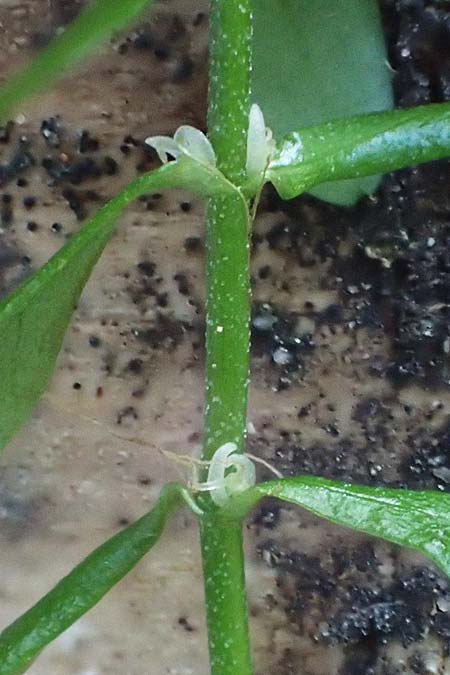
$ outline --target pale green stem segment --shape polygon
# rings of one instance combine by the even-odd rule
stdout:
[[[229,196],[209,199],[207,226],[207,280],[206,373],[204,449],[204,459],[210,459],[218,447],[228,442],[235,442],[241,452],[244,445],[249,363],[249,324],[250,302],[249,275],[248,211],[244,201],[236,194]],[[210,80],[208,116],[209,136],[216,154],[218,169],[238,187],[245,181],[251,59],[251,32],[252,28],[250,0],[212,0],[210,22]]]
[[[207,239],[207,271],[206,370],[204,449],[204,459],[210,459],[218,448],[228,442],[235,442],[239,450],[243,452],[246,424],[247,394],[249,371],[249,319],[250,305],[249,282],[249,252],[248,229],[249,217],[246,204],[238,194],[225,197],[218,197],[210,200],[208,206]]]
[[[205,419],[203,459],[211,459],[218,447],[228,442],[235,442],[240,453],[244,450],[249,366],[249,325],[250,303],[249,266],[249,217],[247,205],[239,194],[209,199],[207,223],[207,290]],[[252,17],[250,0],[211,0],[210,29],[210,81],[208,119],[209,136],[217,157],[217,166],[232,183],[239,187],[245,182],[250,85]],[[219,518],[214,504],[207,498],[202,501],[207,512],[201,520],[201,539],[207,614],[209,649],[212,675],[252,675],[249,641],[241,526],[240,519],[225,525]]]
[[[208,633],[211,675],[248,675],[252,674],[248,629],[247,606],[243,560],[241,521],[221,520],[220,515],[211,514],[200,519],[205,596],[208,624]]]
[[[250,0],[211,0],[210,27],[210,68],[208,118],[208,136],[213,145],[217,157],[218,167],[231,182],[238,186],[243,183],[245,176],[251,64],[252,17]]]
[[[236,194],[229,196],[210,199],[208,206],[207,231],[206,381],[205,404],[204,459],[210,459],[218,447],[228,442],[235,442],[242,452],[245,437],[247,396],[249,369],[249,324],[250,302],[249,279],[249,244],[248,240],[249,216],[246,203]],[[238,186],[245,180],[251,56],[251,35],[252,27],[250,1],[225,0],[212,0],[210,20],[210,79],[208,121],[208,134],[216,154],[218,167],[230,181]]]
[[[4,121],[13,110],[27,99],[43,91],[55,81],[65,75],[68,69],[76,64],[93,52],[98,45],[129,24],[147,7],[151,6],[153,0],[98,0],[89,4],[69,26],[61,36],[55,40],[23,70],[9,80],[2,88],[0,94],[0,120]]]
[[[51,591],[0,634],[0,675],[19,675],[25,672],[44,647],[52,641],[101,600],[104,595],[127,574],[158,541],[169,518],[183,502],[185,490],[176,484],[168,484],[163,488],[160,498],[151,512],[107,541],[96,549],[55,586]]]

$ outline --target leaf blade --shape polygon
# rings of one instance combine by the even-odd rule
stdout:
[[[323,182],[370,175],[380,171],[386,172],[450,156],[450,104],[427,104],[415,108],[357,116],[344,120],[337,120],[288,134],[277,148],[267,174],[267,179],[272,182],[283,199],[290,199],[314,186]]]
[[[231,516],[237,517],[253,508],[262,497],[274,497],[300,506],[317,515],[337,524],[416,550],[427,556],[446,574],[450,577],[450,495],[431,491],[418,491],[361,486],[310,476],[302,476],[282,479],[260,484],[230,500],[228,509]]]
[[[150,512],[105,542],[97,548],[80,563],[47,594],[0,634],[0,675],[19,675],[25,672],[44,647],[52,641],[101,600],[104,595],[127,574],[158,541],[169,518],[181,504],[183,489],[176,484],[169,484],[164,487],[157,503]]]
[[[235,189],[215,170],[184,157],[140,177],[132,182],[105,206],[45,265],[27,280],[14,292],[0,303],[0,449],[4,447],[29,416],[48,383],[70,319],[81,292],[104,248],[115,230],[116,222],[122,211],[130,202],[147,192],[174,187],[187,189],[201,196],[223,194]]]

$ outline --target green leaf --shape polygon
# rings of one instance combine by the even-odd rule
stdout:
[[[377,0],[254,0],[254,45],[253,100],[261,106],[268,124],[278,139],[294,129],[352,115],[391,109],[393,104],[390,72],[387,60]],[[350,205],[364,194],[372,193],[379,182],[378,178],[371,177],[348,182],[321,186],[311,191],[317,196],[337,204]]]
[[[65,74],[68,68],[74,65],[93,52],[100,43],[111,37],[113,33],[125,27],[135,19],[144,9],[152,4],[152,0],[99,0],[89,4],[69,26],[61,36],[53,41],[30,65],[9,80],[0,90],[0,119],[4,121],[14,108],[31,96],[44,90],[53,82]]]
[[[427,105],[409,109],[359,116],[302,129],[286,136],[279,145],[270,164],[266,179],[272,182],[283,199],[290,199],[322,182],[370,175],[376,172],[386,172],[450,156],[450,105],[446,103]]]
[[[65,577],[46,595],[0,634],[0,675],[19,675],[25,672],[44,647],[52,641],[101,600],[104,595],[127,574],[158,541],[169,518],[180,505],[184,498],[185,490],[176,484],[166,484],[153,510],[97,548]]]
[[[93,268],[114,230],[117,219],[127,205],[142,194],[160,189],[175,187],[189,190],[201,196],[220,195],[237,192],[217,170],[183,157],[135,180],[104,207],[42,268],[22,284],[15,292],[0,303],[0,448],[4,447],[27,419],[44,391],[52,372],[68,324],[82,290]]]
[[[340,525],[419,551],[429,557],[446,575],[450,576],[450,495],[429,491],[428,492],[367,487],[337,482],[315,477],[295,477],[259,484],[231,500],[223,512],[237,518],[248,512],[262,497],[271,496],[301,506],[315,514]]]

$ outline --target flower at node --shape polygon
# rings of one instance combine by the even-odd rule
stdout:
[[[257,104],[253,104],[250,109],[247,142],[247,158],[246,165],[247,177],[251,182],[260,183],[264,180],[264,175],[275,147],[274,141],[272,137],[272,131],[266,126],[263,114],[261,109]]]
[[[237,448],[235,443],[230,442],[221,446],[214,454],[210,463],[206,485],[208,486],[211,493],[211,499],[219,506],[224,506],[228,500],[233,494],[237,494],[244,491],[254,485],[256,481],[255,467],[252,461],[244,455],[240,454],[236,454]]]
[[[176,131],[173,138],[168,136],[154,136],[146,138],[145,143],[155,149],[160,159],[164,163],[168,162],[169,156],[177,159],[184,155],[200,163],[214,167],[216,164],[216,157],[212,146],[207,137],[199,130],[191,126],[186,125],[182,125]]]

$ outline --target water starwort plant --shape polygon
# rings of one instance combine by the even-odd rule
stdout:
[[[424,553],[443,571],[450,576],[450,494],[364,487],[307,476],[256,483],[254,459],[246,454],[246,412],[249,375],[249,234],[263,184],[271,182],[281,197],[287,200],[327,182],[364,177],[450,156],[450,105],[442,104],[350,117],[294,129],[280,138],[267,129],[263,110],[251,97],[253,8],[256,15],[261,8],[249,0],[210,0],[210,81],[207,137],[193,127],[181,126],[173,138],[154,136],[146,139],[162,159],[163,166],[134,180],[101,210],[46,265],[0,303],[0,443],[3,448],[26,420],[48,384],[72,311],[94,266],[114,232],[116,222],[126,205],[147,192],[178,187],[207,199],[207,268],[205,408],[202,456],[192,461],[193,473],[186,485],[167,483],[152,511],[97,548],[52,590],[0,634],[0,675],[23,674],[43,648],[98,602],[157,542],[168,519],[180,508],[190,508],[200,527],[211,671],[213,675],[251,675],[252,669],[248,629],[241,523],[263,497],[269,496],[297,505],[331,521]],[[91,52],[95,45],[134,19],[150,2],[143,0],[98,0],[86,8],[62,36],[23,72],[15,77],[0,92],[0,113],[3,119],[26,98],[49,85],[63,70]]]

